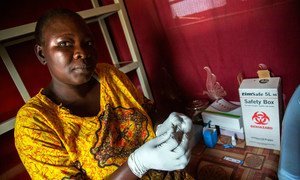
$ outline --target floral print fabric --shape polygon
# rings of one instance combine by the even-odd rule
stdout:
[[[21,159],[32,179],[104,179],[114,172],[117,168],[127,161],[128,156],[138,147],[155,136],[152,127],[152,123],[144,107],[148,107],[151,102],[145,99],[141,93],[137,90],[127,77],[127,76],[112,66],[107,64],[99,64],[97,67],[97,73],[99,77],[100,87],[100,111],[98,115],[93,117],[81,117],[74,115],[67,109],[60,105],[57,105],[40,92],[26,103],[18,112],[15,127],[15,144]]]

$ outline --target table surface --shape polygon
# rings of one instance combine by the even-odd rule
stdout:
[[[233,148],[224,148],[222,144],[229,144],[231,140],[231,137],[220,135],[217,145],[213,148],[207,148],[204,144],[202,138],[196,145],[193,149],[191,159],[189,164],[186,170],[196,179],[201,179],[205,180],[208,179],[212,180],[216,179],[220,180],[235,179],[249,179],[262,180],[278,179],[277,173],[280,151],[274,150],[255,147],[246,146],[244,140],[237,140],[237,146]],[[243,162],[240,164],[228,161],[224,159],[225,156],[240,160]]]

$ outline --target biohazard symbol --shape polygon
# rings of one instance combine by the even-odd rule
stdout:
[[[255,124],[262,125],[267,125],[270,120],[270,119],[267,115],[266,113],[257,111],[257,113],[256,111],[252,117],[252,121],[253,120]]]

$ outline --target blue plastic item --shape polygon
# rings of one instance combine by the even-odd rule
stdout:
[[[203,134],[204,142],[206,146],[210,148],[214,148],[217,142],[218,138],[216,129],[207,128],[207,130],[205,127]]]
[[[279,165],[278,172],[278,178],[281,180],[300,180],[300,84],[296,89],[291,98],[286,109],[283,120],[282,125],[281,149]]]
[[[226,149],[231,148],[233,148],[236,147],[231,144],[225,144],[222,146]]]

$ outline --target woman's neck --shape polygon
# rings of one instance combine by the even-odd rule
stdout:
[[[99,84],[93,77],[90,81],[84,84],[76,86],[58,83],[52,80],[48,86],[49,87],[45,88],[44,94],[49,98],[55,103],[57,104],[61,104],[67,106],[74,103],[83,101],[88,100],[87,98],[96,86],[99,86]]]
[[[58,105],[61,105],[66,108],[69,109],[72,114],[83,117],[89,117],[98,115],[98,114],[100,110],[100,85],[98,81],[93,78],[87,83],[79,86],[67,86],[63,85],[63,86],[56,83],[51,82],[47,88],[45,88],[43,94],[45,95],[55,103]]]

